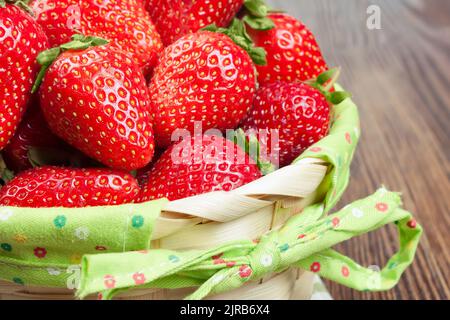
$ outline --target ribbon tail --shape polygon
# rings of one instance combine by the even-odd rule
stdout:
[[[367,268],[363,267],[351,259],[331,249],[324,250],[298,262],[294,265],[302,269],[317,272],[320,276],[359,291],[383,291],[392,289],[399,281],[404,272],[413,261],[423,230],[421,226],[415,223],[410,213],[400,209],[396,209],[389,220],[395,219],[400,237],[400,247],[398,252],[391,258],[383,269],[376,266]]]
[[[185,298],[187,300],[201,300],[213,293],[217,293],[225,291],[239,288],[243,283],[236,280],[234,276],[238,273],[238,268],[233,268],[229,269],[223,269],[219,271],[212,277],[203,284],[193,293]]]

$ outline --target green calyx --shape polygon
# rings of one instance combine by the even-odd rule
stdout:
[[[0,8],[5,8],[6,6],[6,4],[12,4],[17,6],[18,7],[19,7],[31,15],[34,15],[32,10],[28,5],[29,0],[0,0]]]
[[[0,155],[0,186],[5,184],[12,180],[14,176],[14,173],[10,170],[7,167],[5,163],[1,154]]]
[[[275,26],[274,22],[267,16],[272,10],[269,7],[264,0],[246,0],[244,3],[244,13],[242,21],[247,24],[253,29],[258,30],[269,30],[274,28]]]
[[[351,94],[345,91],[341,91],[329,92],[334,86],[341,73],[341,67],[336,67],[338,68],[333,68],[326,71],[321,74],[315,79],[309,80],[305,82],[307,84],[315,88],[321,92],[326,98],[329,103],[336,105],[351,97]]]
[[[90,36],[86,36],[79,34],[74,34],[71,41],[60,46],[46,50],[40,53],[37,58],[37,62],[41,65],[40,71],[34,84],[32,89],[32,93],[35,93],[38,89],[45,75],[47,70],[50,66],[59,56],[59,55],[65,51],[74,50],[84,50],[90,47],[99,46],[108,44],[109,41],[102,38]]]
[[[253,42],[246,30],[245,23],[240,20],[235,18],[232,22],[229,28],[222,28],[218,27],[214,24],[207,26],[201,30],[215,32],[224,34],[231,38],[236,44],[248,52],[253,61],[257,65],[267,65],[266,52],[263,48],[259,47],[255,47]]]
[[[201,29],[203,30],[222,33],[228,36],[238,45],[248,52],[253,61],[257,65],[267,65],[267,54],[264,48],[259,47],[255,47],[253,41],[247,32],[246,25],[255,30],[269,30],[274,28],[275,26],[274,22],[266,15],[273,10],[271,10],[264,0],[245,0],[243,9],[238,16],[243,17],[240,19],[236,18],[233,20],[228,28],[220,28],[213,24]]]
[[[252,159],[256,162],[259,169],[264,176],[276,170],[276,166],[267,160],[262,158],[260,144],[258,140],[256,135],[251,133],[250,134],[246,134],[243,129],[238,128],[234,133],[232,137],[232,141],[248,154]]]

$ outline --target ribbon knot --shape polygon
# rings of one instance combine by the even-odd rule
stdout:
[[[249,280],[258,280],[266,275],[277,271],[283,268],[282,263],[281,254],[278,241],[278,235],[276,232],[272,232],[261,239],[257,246],[252,250],[248,256],[249,262],[249,266],[252,272],[251,276]]]

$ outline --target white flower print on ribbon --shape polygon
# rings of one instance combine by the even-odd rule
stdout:
[[[80,227],[76,229],[75,232],[74,231],[76,237],[81,240],[87,240],[87,239],[89,235],[89,229],[86,227]]]
[[[212,281],[214,284],[218,284],[222,282],[225,278],[225,276],[220,274],[216,275],[215,275],[212,280]]]
[[[10,219],[13,214],[13,211],[11,209],[7,208],[0,208],[0,221],[6,221]]]
[[[354,129],[354,133],[357,138],[359,138],[360,134],[360,131],[358,127],[355,127]]]
[[[354,217],[359,219],[363,217],[364,216],[364,212],[361,209],[355,208],[353,209],[352,210],[352,214]]]
[[[373,265],[375,266],[369,266],[368,268],[372,270],[373,272],[366,280],[366,285],[368,290],[375,291],[380,290],[382,283],[381,270],[379,266]]]
[[[61,271],[57,268],[47,268],[47,272],[51,275],[53,276],[57,276],[61,274]]]
[[[267,254],[261,257],[260,262],[264,267],[268,267],[272,265],[273,261],[273,259],[271,255]]]

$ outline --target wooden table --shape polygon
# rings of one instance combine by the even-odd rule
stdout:
[[[360,293],[330,282],[326,282],[334,299],[450,299],[450,257],[450,185],[449,181],[450,129],[450,0],[271,0],[270,4],[274,7],[283,9],[304,21],[315,34],[330,65],[343,67],[343,74],[340,82],[351,92],[360,109],[363,135],[352,169],[352,180],[341,205],[366,196],[383,184],[389,189],[402,192],[405,207],[414,213],[425,230],[415,262],[405,273],[399,285],[391,291],[382,293]],[[338,246],[339,250],[352,257],[363,265],[383,265],[398,247],[395,229],[389,227]],[[377,5],[381,10],[381,30],[369,30],[366,25],[368,5]]]

